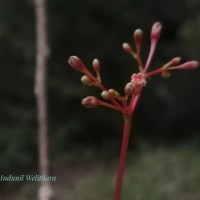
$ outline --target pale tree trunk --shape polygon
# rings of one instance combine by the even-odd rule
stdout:
[[[47,62],[49,55],[50,49],[48,45],[47,33],[46,24],[46,0],[34,0],[36,16],[36,61],[35,82],[35,86],[34,90],[36,99],[37,106],[37,110],[38,116],[37,114],[38,124],[38,139],[39,161],[39,167],[40,175],[49,176],[49,170],[48,147],[48,134],[47,99],[47,81],[46,83],[47,75]],[[40,182],[40,184],[38,192],[38,196],[39,200],[48,200],[52,197],[53,193],[51,186],[49,182]]]

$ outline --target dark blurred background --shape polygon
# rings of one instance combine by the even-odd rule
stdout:
[[[193,60],[200,60],[200,0],[156,0],[152,1],[138,0],[100,0],[48,0],[48,29],[51,52],[48,69],[48,97],[50,156],[51,165],[52,169],[59,169],[77,162],[85,156],[87,161],[92,156],[97,156],[107,160],[118,157],[122,126],[122,117],[117,113],[104,108],[88,109],[83,108],[80,103],[82,99],[88,95],[98,94],[95,89],[83,86],[80,82],[81,75],[72,70],[67,62],[69,56],[77,55],[83,59],[89,67],[95,57],[101,61],[102,78],[107,88],[115,88],[122,92],[124,86],[130,79],[131,74],[137,70],[135,61],[121,49],[122,42],[132,42],[132,33],[137,28],[141,28],[144,32],[144,40],[142,49],[144,61],[149,50],[149,35],[153,22],[160,21],[163,25],[163,31],[152,64],[152,68],[160,66],[176,56],[182,56],[182,61]],[[0,2],[0,161],[0,173],[16,173],[38,169],[36,109],[35,99],[33,93],[35,65],[35,16],[33,2],[29,0],[9,0]],[[143,93],[135,114],[133,132],[129,148],[139,148],[141,141],[154,145],[175,145],[190,142],[200,146],[200,127],[199,123],[200,105],[200,69],[193,71],[186,71],[174,72],[169,79],[163,79],[159,76],[150,79]]]

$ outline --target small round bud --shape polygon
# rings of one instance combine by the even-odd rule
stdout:
[[[109,89],[108,92],[113,95],[115,94],[115,90],[113,89]]]
[[[98,59],[94,59],[92,65],[93,65],[93,69],[97,72],[99,72],[100,68],[100,64]]]
[[[101,94],[102,98],[103,98],[107,100],[111,98],[112,96],[110,92],[108,91],[103,91]]]
[[[141,29],[136,29],[134,33],[134,40],[136,44],[141,44],[143,35],[143,33]]]
[[[96,107],[99,105],[98,100],[96,97],[92,96],[89,96],[83,99],[81,104],[85,107],[87,108],[91,108]]]
[[[174,58],[170,61],[170,65],[174,65],[179,63],[181,60],[181,58],[180,57],[176,57]]]
[[[123,42],[122,47],[126,53],[128,53],[132,54],[133,52],[132,48],[131,47],[128,43],[124,43]]]
[[[130,83],[127,83],[124,89],[125,94],[130,95],[131,95],[135,92],[135,88],[133,84],[131,83],[133,82],[128,82]]]
[[[76,56],[70,56],[68,62],[71,66],[72,68],[78,71],[83,72],[84,72],[84,71],[86,68],[84,64],[80,58]]]
[[[81,77],[81,81],[84,85],[91,86],[93,82],[88,76],[85,75]]]
[[[119,97],[120,96],[118,92],[114,89],[109,89],[108,91],[112,96],[113,97]]]

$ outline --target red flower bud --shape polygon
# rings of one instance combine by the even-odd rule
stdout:
[[[73,69],[78,70],[76,71],[84,72],[86,68],[84,64],[80,58],[76,56],[70,56],[69,60],[68,61],[68,62],[71,66]]]
[[[100,64],[98,59],[94,59],[92,65],[93,65],[93,69],[98,73],[100,69]]]
[[[157,22],[153,24],[151,32],[151,40],[158,40],[159,39],[162,27],[161,23],[159,22]]]
[[[169,70],[174,70],[178,69],[185,70],[189,70],[196,69],[198,66],[200,64],[196,61],[190,61],[186,62],[180,65],[171,67],[170,66]]]
[[[179,70],[180,69],[189,70],[197,68],[199,64],[197,61],[189,61],[181,65],[177,66]]]
[[[172,65],[178,64],[181,60],[181,58],[180,57],[176,57],[174,58],[170,61],[171,66]]]
[[[87,108],[93,108],[98,106],[99,104],[98,103],[98,99],[96,97],[92,96],[89,96],[85,98],[82,100],[82,105]]]

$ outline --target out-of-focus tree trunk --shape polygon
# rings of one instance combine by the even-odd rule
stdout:
[[[39,165],[40,175],[49,176],[49,170],[48,147],[48,131],[47,96],[47,63],[50,51],[48,44],[46,21],[47,16],[46,11],[46,0],[34,0],[35,9],[36,17],[36,61],[35,82],[35,86],[34,90],[36,99],[37,106],[37,110],[38,116],[37,114],[38,124],[38,137],[39,159]],[[49,182],[45,182],[41,181],[39,186],[38,195],[39,200],[49,200],[53,194],[51,186]]]

